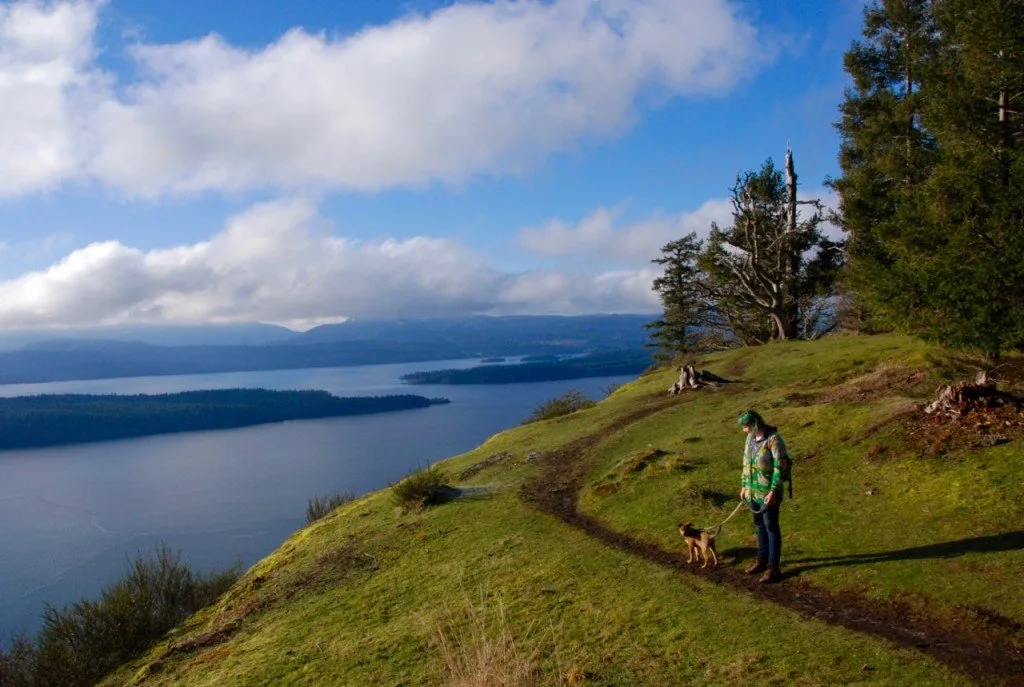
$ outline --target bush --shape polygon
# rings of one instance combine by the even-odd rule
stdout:
[[[601,388],[601,390],[605,398],[612,396],[616,391],[622,387],[622,384],[616,383],[611,383]]]
[[[122,579],[103,589],[99,601],[85,600],[71,604],[60,610],[48,605],[44,613],[44,624],[34,641],[17,640],[9,652],[0,651],[0,684],[4,687],[46,687],[50,686],[73,687],[93,685],[108,673],[144,652],[152,643],[196,611],[210,604],[237,580],[241,572],[238,565],[226,571],[198,574],[180,561],[180,554],[162,545],[153,556],[139,556],[129,563],[129,569]]]
[[[427,466],[411,473],[397,483],[391,485],[392,497],[395,503],[405,509],[417,509],[446,502],[458,494],[457,490],[445,484],[447,477],[446,473],[438,466]]]
[[[560,417],[594,406],[595,402],[585,396],[581,390],[569,390],[564,395],[552,398],[535,408],[523,424]]]
[[[356,496],[353,492],[346,492],[342,493],[337,493],[331,496],[315,496],[309,500],[307,508],[306,517],[307,525],[311,524],[324,517],[337,508],[354,500]]]

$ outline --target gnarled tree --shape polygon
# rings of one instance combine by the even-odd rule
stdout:
[[[770,159],[756,172],[748,172],[740,176],[732,190],[733,225],[725,228],[713,224],[707,247],[697,263],[708,289],[715,297],[716,305],[741,339],[779,340],[815,336],[828,327],[824,323],[829,314],[828,299],[834,294],[835,276],[843,255],[839,247],[821,233],[823,209],[819,200],[797,200],[797,179],[790,150],[786,152],[785,178]],[[801,217],[799,206],[810,208],[805,217]]]

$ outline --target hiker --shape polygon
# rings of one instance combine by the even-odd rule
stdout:
[[[779,580],[782,538],[779,520],[779,513],[783,495],[782,483],[783,471],[788,468],[788,458],[784,444],[775,427],[768,425],[756,411],[748,410],[739,415],[739,425],[747,436],[743,456],[740,499],[748,502],[752,511],[758,543],[757,559],[745,572],[750,575],[761,573],[760,583],[771,583]]]

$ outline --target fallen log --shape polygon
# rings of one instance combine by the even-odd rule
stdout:
[[[697,389],[709,386],[716,387],[731,383],[736,383],[735,380],[729,380],[714,374],[706,370],[696,370],[693,366],[688,364],[680,368],[680,375],[670,388],[669,391],[672,395],[678,395],[684,391]]]

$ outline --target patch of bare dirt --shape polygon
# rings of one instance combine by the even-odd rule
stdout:
[[[663,549],[657,544],[618,532],[577,509],[578,493],[592,465],[593,449],[609,436],[672,405],[664,402],[651,402],[596,434],[574,442],[543,457],[538,475],[521,487],[521,499],[608,545],[684,574],[698,574],[709,580],[755,596],[827,623],[885,639],[898,646],[915,649],[986,684],[1024,685],[1024,640],[1018,624],[991,611],[964,614],[962,621],[954,626],[940,619],[927,616],[898,601],[884,604],[855,592],[832,592],[791,578],[774,585],[761,585],[756,579],[733,567],[722,567],[698,572],[686,564],[681,554]]]
[[[512,455],[506,452],[502,452],[493,455],[485,459],[480,461],[465,469],[458,475],[458,481],[466,480],[487,468],[510,459]]]
[[[943,455],[965,451],[991,447],[1024,439],[1024,412],[1011,406],[995,407],[967,413],[957,417],[928,416],[920,413],[903,417],[902,423],[911,445],[918,447],[917,453],[923,457]]]
[[[839,385],[818,397],[818,403],[845,403],[868,402],[897,395],[915,395],[923,392],[928,376],[927,371],[888,363],[883,363],[867,374],[855,377]]]

